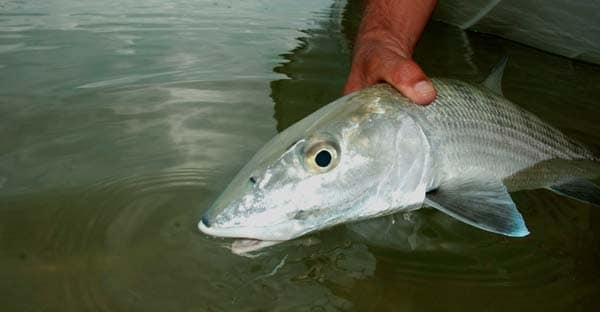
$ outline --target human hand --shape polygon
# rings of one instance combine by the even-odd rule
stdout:
[[[354,55],[351,70],[344,90],[344,94],[350,93],[380,82],[387,82],[399,91],[405,96],[415,103],[425,105],[430,103],[436,98],[436,92],[432,84],[422,70],[419,65],[415,62],[400,48],[399,44],[392,42],[388,39],[375,39],[358,42],[354,51]]]
[[[344,95],[380,82],[387,82],[415,103],[425,105],[430,103],[436,98],[436,92],[431,82],[417,63],[411,59],[412,52],[429,17],[435,5],[435,0],[416,1],[408,0],[393,1],[381,0],[369,0],[367,4],[355,45],[350,73],[344,91]]]

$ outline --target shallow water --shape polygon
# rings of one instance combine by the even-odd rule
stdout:
[[[349,43],[357,29],[358,5],[324,1],[232,1],[62,1],[50,4],[10,1],[0,5],[0,299],[3,311],[239,311],[286,310],[426,311],[593,310],[600,298],[600,210],[541,190],[512,194],[533,233],[525,239],[509,239],[470,228],[431,210],[338,227],[270,248],[260,258],[237,257],[223,246],[231,241],[207,237],[196,230],[197,219],[251,155],[274,134],[340,95],[349,64]],[[428,28],[415,54],[428,74],[479,82],[503,55],[511,57],[504,81],[505,96],[597,150],[600,145],[599,103],[600,67],[572,61],[491,36],[464,32],[434,21]]]

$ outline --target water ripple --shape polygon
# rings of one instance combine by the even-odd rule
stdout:
[[[285,307],[293,309],[303,306],[351,307],[350,302],[332,293],[324,284],[330,284],[345,288],[356,280],[373,275],[375,260],[364,245],[345,242],[343,236],[328,234],[316,245],[303,240],[283,244],[269,251],[267,256],[249,260],[232,254],[223,246],[224,240],[207,237],[198,232],[196,225],[199,216],[218,194],[213,181],[223,173],[215,170],[190,168],[160,172],[156,174],[107,178],[85,188],[0,198],[0,205],[13,208],[0,210],[0,217],[5,220],[0,241],[5,256],[0,263],[9,261],[17,274],[29,276],[33,285],[30,302],[54,309],[108,311],[133,308],[145,311],[184,310],[192,308],[206,309],[252,311],[258,306]],[[23,241],[24,225],[34,230],[39,239]],[[61,286],[49,289],[42,287],[51,280]],[[27,293],[25,286],[12,289],[17,294]],[[37,212],[42,218],[31,218]]]
[[[397,215],[356,224],[349,227],[350,234],[362,241],[375,247],[373,251],[378,260],[377,277],[394,280],[397,288],[409,285],[416,285],[431,292],[443,292],[448,296],[462,297],[465,291],[479,294],[481,300],[488,297],[487,292],[495,293],[501,291],[508,301],[515,302],[522,296],[552,298],[536,304],[536,308],[552,308],[573,306],[595,291],[590,285],[596,283],[600,275],[595,264],[598,259],[597,250],[589,246],[597,246],[598,234],[590,225],[594,217],[594,207],[541,190],[512,194],[523,213],[531,232],[530,236],[520,239],[508,238],[474,229],[433,210],[412,212],[409,218]],[[409,296],[400,296],[392,301],[415,300]],[[433,307],[440,303],[423,303],[422,308]],[[481,303],[476,300],[471,308],[477,307]],[[523,307],[531,305],[524,302]]]

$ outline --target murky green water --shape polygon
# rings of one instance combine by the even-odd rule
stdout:
[[[600,302],[600,209],[540,191],[512,194],[533,233],[525,239],[510,239],[472,229],[431,210],[332,229],[268,249],[266,255],[251,259],[232,255],[223,245],[231,241],[207,237],[196,230],[196,221],[242,165],[271,136],[340,95],[349,64],[349,42],[356,30],[358,6],[326,1],[140,1],[61,1],[11,1],[0,3],[0,306],[2,311],[332,311],[591,311]],[[595,149],[600,146],[600,66],[575,62],[490,36],[463,32],[440,23],[431,23],[418,48],[417,58],[429,74],[479,82],[502,55],[511,57],[504,84],[506,96]]]

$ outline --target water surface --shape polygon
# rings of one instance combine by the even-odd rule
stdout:
[[[541,190],[512,194],[533,233],[525,239],[509,239],[470,228],[434,211],[428,210],[335,228],[268,249],[264,255],[253,259],[236,256],[223,246],[231,241],[207,237],[196,230],[197,219],[252,154],[277,132],[341,95],[358,18],[358,4],[326,1],[165,1],[61,1],[10,1],[0,6],[0,300],[4,311],[336,311],[483,311],[529,310],[534,311],[593,310],[600,297],[600,210]],[[600,67],[573,61],[487,35],[465,32],[433,21],[417,48],[416,57],[428,74],[479,82],[503,55],[511,57],[504,81],[505,96],[572,136],[597,149],[600,145],[599,109]]]

